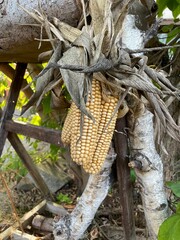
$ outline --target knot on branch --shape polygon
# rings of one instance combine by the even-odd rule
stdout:
[[[132,161],[129,162],[128,166],[132,168],[134,168],[140,171],[144,172],[148,172],[152,169],[155,170],[155,168],[152,163],[149,159],[148,157],[143,154],[139,152],[135,154]]]
[[[60,236],[62,240],[63,239],[69,239],[69,238],[71,234],[71,218],[69,214],[66,215],[61,217],[61,220],[57,222],[54,222],[53,226],[54,228],[54,234],[57,238],[57,240]]]

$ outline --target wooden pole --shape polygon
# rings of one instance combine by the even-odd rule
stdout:
[[[21,142],[18,137],[15,133],[10,133],[5,127],[7,121],[12,119],[15,108],[22,85],[27,64],[23,63],[17,63],[17,65],[15,73],[10,89],[7,101],[7,103],[2,115],[0,129],[0,156],[1,156],[4,146],[7,137],[24,164],[35,181],[36,183],[40,188],[40,189],[47,198],[51,195],[49,190],[46,184],[41,176],[38,171],[33,161],[29,155]]]
[[[8,64],[10,63],[0,63],[0,71],[2,71],[5,75],[11,79],[13,79],[15,74],[15,70]],[[28,87],[28,84],[26,80],[27,79],[24,79],[22,85],[22,87],[23,91],[27,98],[30,98],[32,96],[33,92],[33,91],[29,85]]]
[[[59,130],[52,129],[48,128],[25,123],[15,122],[11,120],[7,120],[4,127],[9,132],[13,132],[19,134],[42,141],[52,144],[56,144],[55,145],[60,147],[64,147],[64,146],[61,140],[61,131]]]
[[[1,117],[0,134],[0,156],[1,156],[8,133],[4,127],[6,120],[11,120],[14,112],[17,101],[19,94],[23,81],[25,72],[27,65],[26,63],[17,63],[15,74],[11,85],[8,97],[6,106],[3,112],[2,119]]]
[[[120,202],[121,200],[122,210],[122,220],[124,231],[125,236],[125,240],[134,240],[136,239],[134,217],[132,191],[132,185],[130,177],[130,169],[128,166],[128,141],[126,131],[127,126],[126,123],[126,117],[124,117],[117,120],[116,125],[114,137],[115,145],[115,150],[117,154],[116,163],[117,171],[117,175],[119,184]]]
[[[36,184],[39,188],[45,197],[47,199],[51,199],[52,201],[52,197],[50,192],[47,186],[37,169],[32,159],[21,142],[17,135],[17,134],[8,132],[8,139],[15,150],[21,159],[23,163],[34,180]]]

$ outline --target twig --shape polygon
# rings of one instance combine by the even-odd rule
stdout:
[[[113,226],[108,228],[110,228],[110,230],[123,231],[123,227],[121,226]],[[140,228],[136,227],[135,229],[136,233],[145,233],[145,229],[144,228]],[[106,225],[101,226],[103,227]]]
[[[106,210],[108,209],[104,210],[99,210],[96,214],[97,217],[103,216],[116,215],[121,213],[122,211],[123,210],[119,207],[111,209]]]
[[[81,0],[81,2],[83,9],[84,21],[86,29],[87,33],[88,32],[88,28],[87,24],[86,13],[85,4],[84,0]]]
[[[99,230],[102,235],[103,235],[106,240],[110,240],[110,239],[102,229],[95,220],[93,221],[95,225]]]
[[[166,49],[176,48],[180,47],[180,44],[172,46],[155,47],[153,48],[136,49],[137,50],[123,49],[125,50],[129,53],[132,54],[133,53],[148,52],[156,51]]]
[[[14,213],[15,219],[17,221],[22,232],[24,232],[23,228],[17,213],[13,200],[10,190],[3,175],[1,171],[0,172],[0,177],[5,188],[7,192],[8,197],[11,205],[11,207]]]

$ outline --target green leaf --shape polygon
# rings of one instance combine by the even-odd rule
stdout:
[[[175,7],[177,8],[173,10],[173,17],[175,18],[179,17],[180,13],[180,4],[177,5],[179,6]]]
[[[136,181],[136,174],[133,168],[132,170],[131,168],[130,173],[130,178],[133,183]]]
[[[175,0],[168,0],[167,5],[167,6],[172,12],[177,8],[178,4],[179,3]]]
[[[34,125],[39,126],[41,125],[41,119],[39,115],[37,114],[35,114],[30,117],[32,117],[30,123]],[[27,120],[28,119],[24,120],[27,121]]]
[[[42,103],[43,107],[43,113],[45,114],[49,114],[51,111],[51,95],[49,94],[43,99]]]
[[[167,5],[168,8],[172,11],[174,18],[178,17],[178,16],[180,13],[180,5],[178,1],[179,0],[168,0]]]
[[[163,11],[167,8],[168,8],[172,11],[174,19],[175,18],[177,18],[180,13],[180,0],[157,0],[158,8],[158,16],[161,17],[163,13]]]
[[[66,194],[59,193],[56,197],[56,198],[59,203],[63,203],[70,204],[72,203],[72,201],[68,195]]]
[[[158,235],[158,240],[176,240],[180,239],[180,214],[175,214],[173,215],[164,221],[160,227]]]
[[[166,186],[170,188],[173,193],[178,197],[180,197],[180,181],[176,181],[178,182],[168,182],[167,181]]]
[[[164,10],[167,6],[168,0],[157,0],[158,8],[158,15],[159,17],[163,15],[162,14]]]
[[[167,25],[162,27],[162,32],[167,33],[171,31],[173,29],[174,25],[172,23],[171,25]]]
[[[178,33],[179,35],[180,32],[180,28],[178,27],[174,28],[173,30],[168,33],[166,43],[170,42],[171,40],[177,36]]]
[[[52,161],[56,161],[57,160],[59,155],[60,149],[59,147],[53,144],[51,144],[50,147],[50,156]]]
[[[176,213],[180,214],[180,202],[178,202],[176,206]]]

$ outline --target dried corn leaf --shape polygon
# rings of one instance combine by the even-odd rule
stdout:
[[[107,57],[110,53],[112,46],[112,41],[113,31],[112,22],[110,17],[107,17],[105,21],[103,27],[99,33],[100,34],[97,34],[93,40],[94,40],[95,47],[94,56],[93,62],[95,63],[99,58],[101,54],[102,54]]]
[[[115,1],[113,5],[112,6],[112,11],[114,27],[114,34],[113,39],[114,37],[113,43],[115,44],[119,42],[121,37],[121,31],[123,23],[125,18],[128,13],[129,6],[129,2],[132,0],[127,0],[126,2],[125,0],[123,4],[122,1]]]
[[[49,84],[49,82],[53,80],[54,76],[54,69],[50,68],[45,72],[43,71],[42,70],[43,74],[40,73],[36,78],[37,79],[36,84],[36,90],[34,94],[31,97],[28,102],[25,106],[23,106],[21,114],[22,114],[26,111],[33,105],[37,102],[38,98],[40,97],[43,92],[45,87]],[[61,44],[59,44],[53,54],[47,66],[51,64],[51,63],[55,63],[60,59],[61,55]]]
[[[127,76],[122,79],[122,73],[115,72],[111,71],[109,71],[108,74],[111,78],[111,81],[117,84],[118,85],[123,85],[137,89],[147,92],[149,92],[156,93],[161,95],[162,94],[160,90],[154,86],[151,82],[139,75],[133,72],[132,73],[128,73],[129,76]]]
[[[156,71],[153,69],[147,66],[145,66],[145,71],[148,76],[152,79],[161,87],[162,87],[162,89],[170,92],[172,89],[172,91],[176,91],[177,89],[172,85],[168,79],[161,74]]]
[[[150,103],[153,108],[153,109],[156,113],[155,116],[159,118],[164,128],[171,137],[178,141],[180,141],[180,126],[177,126],[177,125],[172,117],[169,112],[164,102],[160,99],[158,95],[154,95],[150,93],[146,93],[148,99]],[[157,122],[158,124],[158,121]],[[157,127],[156,128],[157,130]]]
[[[93,116],[91,114],[86,108],[85,103],[87,99],[87,93],[89,89],[89,85],[88,78],[87,79],[84,73],[82,73],[74,72],[70,70],[66,69],[60,69],[61,73],[67,89],[71,96],[73,101],[74,101],[77,106],[83,113],[89,117],[94,120]],[[59,60],[58,64],[63,65],[67,65],[65,64],[71,65],[75,65],[82,66],[87,65],[87,61],[86,57],[82,48],[73,47],[64,53],[63,57]]]
[[[36,106],[37,108],[40,104],[45,94],[52,90],[52,89],[60,83],[61,79],[60,78],[57,82],[57,79],[55,79],[50,82],[49,83],[44,89],[41,95],[40,95],[36,104]]]
[[[151,105],[154,111],[155,111],[161,122],[161,125],[162,123],[165,129],[166,127],[166,120],[161,108],[159,105],[158,101],[157,100],[157,99],[154,94],[150,93],[146,93],[146,95],[145,93],[146,97]]]
[[[104,24],[104,19],[105,21],[104,16],[105,8],[107,1],[108,0],[90,0],[89,4],[89,8],[92,19],[92,23],[94,32],[95,35],[99,34],[103,28]]]
[[[87,52],[91,60],[92,54],[92,41],[90,36],[85,30],[84,32],[84,28],[83,27],[81,35],[76,39],[73,43],[74,46],[83,47],[84,47],[85,54]]]
[[[59,30],[62,35],[62,37],[72,43],[80,36],[82,32],[78,29],[71,26],[66,23],[65,23],[54,17],[53,20],[53,21],[55,25]]]

